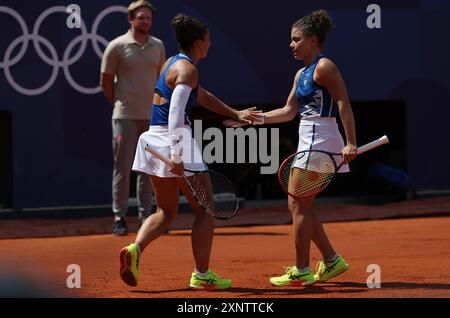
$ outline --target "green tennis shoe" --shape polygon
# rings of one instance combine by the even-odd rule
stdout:
[[[128,285],[133,287],[137,286],[138,278],[139,255],[138,248],[137,244],[133,243],[123,248],[120,252],[120,275],[123,281]]]
[[[309,269],[304,272],[299,271],[296,266],[286,268],[286,274],[278,277],[271,277],[269,280],[272,285],[281,287],[282,286],[287,286],[298,287],[311,285],[315,283],[313,270]]]
[[[198,290],[202,289],[203,290],[226,289],[231,287],[232,283],[231,279],[223,279],[212,271],[210,269],[204,277],[195,272],[192,273],[190,281],[190,288]]]
[[[338,256],[337,259],[332,262],[321,261],[319,262],[318,263],[316,267],[317,271],[315,275],[314,274],[314,279],[318,282],[323,282],[327,281],[332,278],[345,272],[349,267],[349,266],[341,256]]]

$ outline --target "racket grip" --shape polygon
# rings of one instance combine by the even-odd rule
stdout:
[[[146,145],[145,150],[162,161],[170,167],[173,168],[174,164],[171,160],[159,152],[152,148],[148,145]]]
[[[385,134],[384,136],[376,140],[364,145],[360,147],[358,147],[357,152],[358,155],[368,151],[374,148],[381,146],[381,145],[389,143],[389,140],[387,136]]]

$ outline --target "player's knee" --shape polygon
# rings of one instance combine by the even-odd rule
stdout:
[[[158,208],[157,213],[160,213],[165,223],[169,224],[174,220],[176,219],[178,212],[176,209],[163,208],[159,207],[161,208]]]
[[[300,209],[300,205],[298,201],[289,199],[288,204],[288,208],[291,213],[298,213]]]

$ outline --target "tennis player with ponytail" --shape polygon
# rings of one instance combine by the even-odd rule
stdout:
[[[328,14],[325,10],[320,10],[302,18],[293,25],[291,32],[291,42],[290,47],[295,59],[304,61],[305,67],[299,70],[295,77],[292,89],[285,106],[262,114],[254,124],[268,124],[292,121],[299,113],[301,118],[299,129],[299,142],[297,151],[318,150],[334,153],[342,153],[342,157],[336,160],[337,166],[343,161],[349,162],[356,157],[357,150],[354,118],[344,81],[334,63],[321,53],[328,33],[332,26],[332,21]],[[288,204],[293,221],[296,252],[296,263],[287,269],[284,275],[270,278],[270,284],[277,286],[304,286],[311,285],[317,282],[323,282],[346,271],[349,267],[342,256],[338,255],[330,242],[318,217],[314,212],[312,208],[315,195],[300,198],[289,195]],[[323,260],[318,263],[315,274],[309,266],[310,262],[310,248],[311,240],[315,243],[323,256]],[[345,131],[346,144],[341,136],[336,121],[338,111]],[[223,123],[231,127],[240,127],[244,124],[228,120]],[[349,172],[348,164],[344,164],[338,172]]]
[[[157,212],[147,218],[138,233],[135,242],[122,249],[120,255],[120,276],[125,283],[131,286],[136,286],[138,281],[138,269],[139,259],[145,248],[162,234],[177,215],[179,202],[179,191],[182,191],[193,207],[195,218],[192,229],[192,248],[196,266],[189,283],[192,289],[225,289],[231,286],[231,280],[222,278],[210,270],[209,263],[214,231],[213,217],[204,211],[196,202],[183,178],[184,168],[196,170],[204,165],[200,151],[192,136],[190,111],[196,101],[204,107],[242,123],[250,123],[256,119],[257,112],[252,109],[237,111],[229,107],[212,94],[199,86],[199,74],[196,64],[202,59],[206,57],[211,44],[208,28],[201,22],[189,16],[178,14],[172,19],[172,26],[181,52],[170,58],[163,64],[160,77],[155,88],[150,129],[141,135],[138,142],[133,168],[134,171],[144,172],[150,175],[157,202]],[[174,165],[169,166],[145,150],[148,146],[174,161]]]

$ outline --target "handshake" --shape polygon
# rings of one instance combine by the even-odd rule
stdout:
[[[237,128],[243,127],[249,125],[260,125],[264,124],[265,115],[260,111],[256,111],[255,108],[251,108],[246,110],[240,111],[240,116],[239,114],[238,119],[228,119],[223,121],[223,123],[226,127]]]

